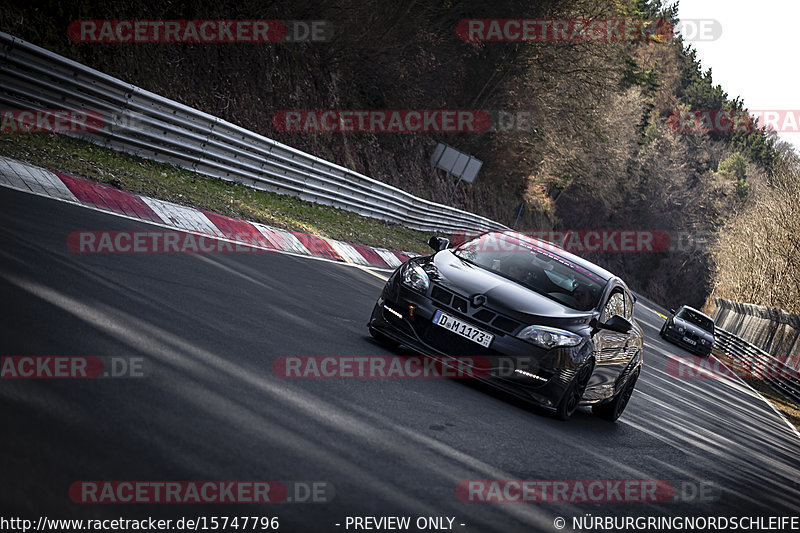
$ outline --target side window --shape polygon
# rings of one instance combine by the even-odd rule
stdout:
[[[629,320],[631,320],[633,313],[634,307],[634,303],[630,293],[627,291],[624,292],[625,308],[625,313],[624,317]]]
[[[604,316],[603,320],[607,321],[615,315],[619,315],[625,318],[625,300],[622,292],[617,291],[609,299],[604,309]]]

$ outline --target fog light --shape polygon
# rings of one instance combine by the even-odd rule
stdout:
[[[531,378],[546,382],[549,381],[545,378],[537,375],[520,369],[514,369],[515,372],[525,376]]]
[[[387,305],[384,304],[384,309],[388,311],[391,314],[402,320],[403,318],[402,314]]]

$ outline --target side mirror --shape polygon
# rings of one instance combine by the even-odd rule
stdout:
[[[432,236],[428,241],[428,245],[435,251],[440,251],[446,249],[450,246],[450,242],[448,238],[436,236]]]
[[[629,333],[633,328],[633,324],[629,321],[623,317],[619,315],[615,315],[610,319],[604,323],[599,323],[597,326],[602,329],[606,329],[620,333]]]
[[[676,314],[676,310],[671,308],[670,307],[670,312],[673,316],[674,315]]]

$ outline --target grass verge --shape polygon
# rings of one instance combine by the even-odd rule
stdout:
[[[425,254],[431,252],[426,244],[429,234],[362,216],[340,209],[307,202],[291,196],[256,190],[245,186],[206,176],[168,164],[151,161],[63,135],[43,133],[13,134],[0,134],[0,154],[20,161],[109,185],[122,190],[242,219],[258,222],[278,228],[302,232],[347,242]]]

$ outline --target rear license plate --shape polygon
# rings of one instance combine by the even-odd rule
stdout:
[[[696,341],[685,336],[683,337],[683,341],[693,346],[694,346],[698,343]]]
[[[475,327],[468,323],[437,310],[433,318],[433,323],[438,326],[472,341],[484,347],[488,348],[493,340],[493,335]]]

